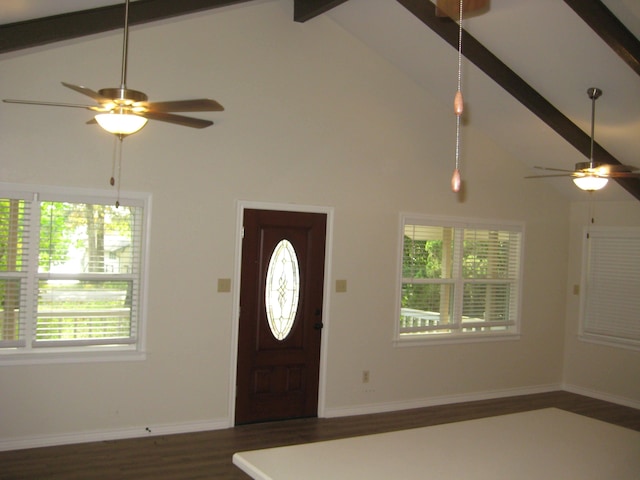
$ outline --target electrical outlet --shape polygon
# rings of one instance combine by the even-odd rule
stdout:
[[[362,383],[367,384],[365,383],[369,383],[370,379],[370,374],[369,370],[363,370],[362,375]]]

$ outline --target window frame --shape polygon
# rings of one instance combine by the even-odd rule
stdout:
[[[0,365],[91,362],[142,360],[146,358],[146,345],[148,265],[152,197],[150,193],[121,191],[118,198],[120,206],[133,206],[141,208],[140,235],[139,243],[140,247],[138,283],[138,304],[135,341],[112,345],[91,345],[89,341],[81,345],[71,345],[63,341],[59,346],[33,346],[37,311],[35,303],[29,310],[24,323],[31,324],[26,331],[31,338],[25,337],[23,346],[0,348]],[[5,183],[0,182],[0,198],[20,198],[32,203],[31,210],[32,219],[37,223],[40,218],[39,213],[34,213],[33,205],[42,202],[59,202],[115,205],[116,197],[113,191],[87,188]],[[38,287],[38,280],[43,274],[38,272],[39,253],[38,246],[40,241],[38,233],[36,240],[29,243],[30,257],[24,274],[27,278],[26,297],[33,297]],[[97,274],[73,274],[74,278],[90,279]]]
[[[525,222],[489,219],[483,219],[410,213],[401,213],[399,217],[396,292],[396,307],[394,313],[394,333],[393,342],[395,346],[412,346],[457,343],[470,343],[492,341],[519,340],[521,330],[521,313],[524,260],[525,228]],[[400,315],[402,307],[403,268],[404,250],[404,234],[406,225],[417,225],[431,227],[449,227],[461,229],[489,230],[518,232],[521,236],[518,248],[518,271],[514,289],[517,296],[515,302],[515,319],[512,325],[505,331],[480,331],[464,332],[457,330],[447,333],[418,333],[410,335],[401,333],[400,322]],[[478,282],[471,279],[457,278],[452,273],[452,278],[448,279],[444,278],[431,280],[427,279],[425,283],[449,283],[455,286]],[[453,300],[452,312],[454,316],[461,316],[463,295],[459,294],[459,301]],[[453,245],[454,251],[462,246]],[[454,264],[459,263],[459,259],[454,259]]]

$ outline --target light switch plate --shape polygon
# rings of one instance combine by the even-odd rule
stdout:
[[[231,279],[229,278],[219,278],[218,280],[217,291],[221,293],[227,293],[231,291]]]
[[[347,291],[347,280],[341,279],[343,280],[336,280],[336,282],[335,291],[339,293],[343,293]]]

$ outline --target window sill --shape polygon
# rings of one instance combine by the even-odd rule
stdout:
[[[457,335],[448,334],[446,335],[417,335],[395,338],[393,343],[394,347],[411,347],[418,346],[441,345],[454,344],[475,343],[505,341],[515,341],[520,339],[520,333],[487,333],[489,334]]]
[[[0,367],[5,366],[48,364],[92,363],[107,362],[138,361],[142,361],[146,359],[146,353],[141,351],[133,350],[90,351],[85,350],[80,352],[67,351],[61,352],[13,353],[5,352],[0,352]]]
[[[610,347],[626,349],[636,351],[640,351],[640,342],[632,340],[612,337],[603,336],[588,334],[583,334],[578,336],[579,340],[586,343],[596,344]]]

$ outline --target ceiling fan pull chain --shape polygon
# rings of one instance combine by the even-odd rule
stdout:
[[[110,180],[109,182],[111,186],[115,186],[115,170],[116,166],[117,148],[117,140],[118,142],[117,136],[114,136],[113,150],[112,157],[112,168]]]
[[[455,168],[451,180],[451,188],[454,193],[458,193],[461,187],[460,164],[460,142],[461,118],[464,108],[463,96],[461,91],[462,71],[462,54],[463,12],[463,0],[459,0],[459,19],[458,54],[457,90],[454,99],[454,112],[456,116],[456,134],[455,157]]]
[[[120,200],[121,178],[122,156],[122,152],[124,135],[118,135],[118,157],[117,161],[118,165],[117,193],[117,197],[115,205],[117,209],[120,205],[119,198]]]
[[[115,205],[117,209],[121,203],[119,202],[120,196],[121,175],[122,157],[122,148],[123,143],[124,135],[116,135],[114,138],[114,146],[112,160],[112,172],[110,180],[110,185],[112,186],[116,185],[116,179],[115,181],[116,171],[116,165],[117,163],[117,192]]]

